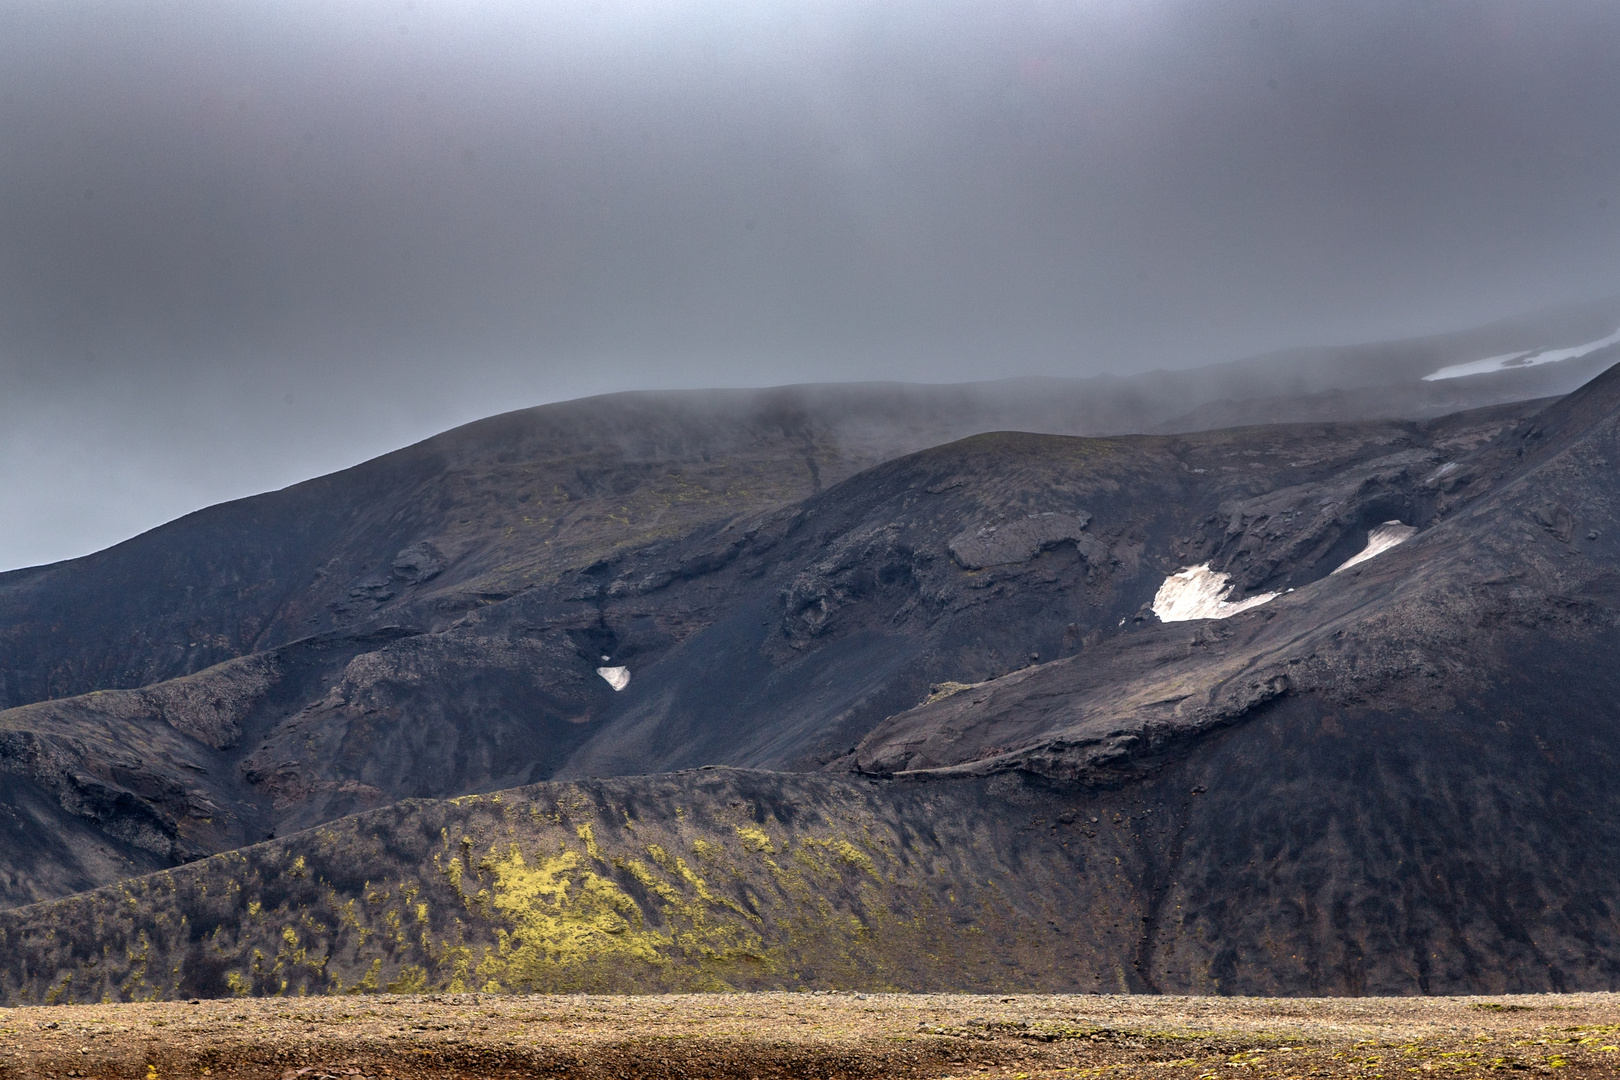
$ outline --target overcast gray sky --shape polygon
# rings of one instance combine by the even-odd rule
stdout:
[[[1620,289],[1620,5],[1610,0],[752,0],[278,0],[14,0],[0,16],[0,568],[83,554],[196,507],[329,471],[482,414],[612,389],[874,378],[937,381],[1191,365],[1297,344],[1349,342],[1449,329]]]

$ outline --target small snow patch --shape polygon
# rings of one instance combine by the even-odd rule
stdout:
[[[1152,606],[1153,613],[1163,622],[1226,618],[1265,603],[1278,596],[1274,591],[1233,603],[1225,599],[1232,591],[1227,574],[1213,571],[1207,563],[1186,568],[1166,578],[1156,593]]]
[[[614,691],[621,691],[629,685],[630,679],[629,668],[622,666],[614,667],[598,667],[595,672],[610,684]]]
[[[1557,349],[1543,348],[1522,352],[1509,353],[1446,367],[1423,377],[1423,381],[1436,381],[1558,362],[1576,357],[1620,342],[1620,328],[1606,337],[1578,346]]]
[[[1461,467],[1459,462],[1451,461],[1442,465],[1429,476],[1425,481],[1426,483],[1436,481],[1445,477],[1458,470]]]
[[[1334,570],[1334,575],[1368,560],[1404,542],[1417,532],[1416,527],[1403,524],[1397,520],[1392,520],[1375,527],[1369,531],[1367,543],[1364,549]]]

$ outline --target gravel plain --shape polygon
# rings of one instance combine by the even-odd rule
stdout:
[[[938,1080],[1056,1080],[1063,1077],[1225,1078],[1288,1077],[1505,1076],[1523,1072],[1610,1078],[1620,1071],[1620,994],[1478,997],[1289,999],[1086,996],[995,996],[825,993],[646,996],[391,995],[32,1007],[0,1010],[0,1078],[114,1080],[413,1080],[543,1076],[607,1078],[929,1077]]]

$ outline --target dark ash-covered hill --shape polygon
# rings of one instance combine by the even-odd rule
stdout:
[[[949,780],[883,780],[723,769],[551,784],[450,801],[407,802],[66,899],[0,912],[0,999],[8,1003],[426,990],[655,992],[660,990],[815,989],[1328,994],[1484,993],[1615,988],[1620,976],[1613,910],[1613,759],[1525,753],[1531,734],[1468,739],[1433,725],[1412,737],[1345,719],[1336,727],[1285,705],[1219,732],[1125,785],[1077,785],[1017,772]],[[1567,753],[1592,733],[1574,729],[1548,753]],[[1479,782],[1482,775],[1513,780],[1503,791]]]
[[[694,393],[631,393],[544,406],[474,423],[353,468],[280,491],[209,508],[87,558],[0,574],[0,709],[107,689],[145,686],[315,635],[411,620],[450,620],[472,607],[629,548],[798,501],[883,461],[979,433],[1006,430],[1090,436],[1189,431],[1265,423],[1358,421],[1373,418],[1428,420],[1442,414],[1566,393],[1614,360],[1614,347],[1558,363],[1433,382],[1422,379],[1442,367],[1494,353],[1596,340],[1620,324],[1620,297],[1445,335],[1364,346],[1306,349],[1192,370],[1082,379],[1036,379],[958,386],[844,385]]]
[[[0,718],[0,985],[15,1000],[416,988],[941,987],[1344,993],[1613,988],[1620,954],[1615,895],[1620,618],[1620,368],[1563,397],[1417,419],[1326,421],[1107,438],[980,429],[996,412],[971,390],[878,388],[611,399],[496,419],[298,488],[204,512],[86,560],[0,576],[0,664],[11,705]],[[1248,610],[1163,624],[1152,608],[1168,576],[1194,568]],[[1409,540],[1335,574],[1392,521]]]
[[[6,859],[12,902],[43,898],[229,848],[397,800],[495,790],[555,777],[647,773],[712,764],[798,770],[834,767],[877,725],[926,699],[939,684],[968,685],[1069,655],[1092,654],[1138,624],[1163,577],[1190,561],[1224,558],[1250,591],[1317,580],[1364,543],[1368,528],[1393,516],[1426,522],[1437,504],[1423,477],[1503,430],[1524,406],[1437,421],[1288,426],[1190,435],[1091,439],[1006,433],[978,436],[876,466],[801,502],[732,515],[669,538],[645,538],[537,573],[511,592],[468,594],[428,579],[369,616],[167,681],[41,702],[0,713],[0,736],[13,786],[16,856]],[[1226,530],[1227,518],[1258,499],[1322,500],[1331,502],[1295,522],[1288,539],[1251,554],[1250,534]],[[617,693],[595,671],[603,665],[629,668],[630,686]],[[41,856],[37,837],[68,836]]]
[[[1073,440],[1007,435],[983,436],[883,466],[763,523],[737,553],[686,580],[641,589],[644,553],[629,552],[574,582],[602,612],[726,580],[726,597],[757,579],[771,633],[763,654],[794,658],[839,640],[916,639],[920,656],[1006,658],[940,647],[1010,611],[1021,628],[1052,594],[1092,620],[1064,654],[941,688],[936,701],[875,723],[855,753],[816,773],[704,770],[547,784],[450,801],[406,802],[73,897],[0,915],[10,1000],[440,988],[956,987],[1260,993],[1401,993],[1613,988],[1620,979],[1620,941],[1612,901],[1616,860],[1615,723],[1613,553],[1606,547],[1620,370],[1523,421],[1498,412],[1419,425],[1269,428],[1176,439]],[[1229,619],[1160,625],[1134,601],[1166,571],[1194,558],[1224,567],[1244,589],[1295,590]],[[875,521],[945,553],[885,582],[884,559],[827,558]],[[1421,524],[1418,537],[1340,576],[1328,573],[1392,511]],[[738,754],[773,745],[781,714],[731,715]],[[649,733],[681,716],[645,711],[614,744],[660,746]],[[862,587],[829,592],[793,588],[865,564],[874,574]],[[1038,510],[1055,498],[1082,496],[1078,509]],[[921,609],[955,575],[949,602]],[[75,706],[107,713],[109,692]]]

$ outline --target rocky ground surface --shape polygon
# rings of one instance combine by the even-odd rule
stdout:
[[[527,1076],[638,1077],[912,1077],[1007,1080],[1083,1077],[1175,1078],[1467,1076],[1529,1074],[1610,1077],[1620,1064],[1620,997],[1607,994],[1481,998],[1237,999],[1162,997],[908,995],[829,993],[614,997],[447,995],[73,1006],[0,1010],[0,1077],[23,1078],[358,1080]]]

